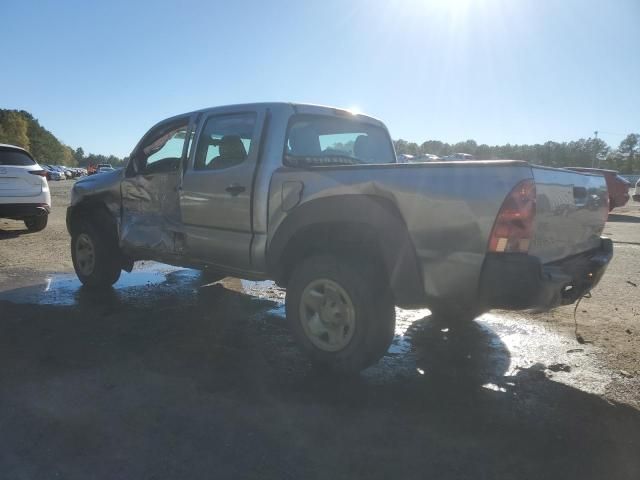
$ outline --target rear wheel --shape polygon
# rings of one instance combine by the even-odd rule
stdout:
[[[393,338],[395,327],[395,309],[392,295],[382,274],[369,264],[326,255],[317,255],[304,260],[295,269],[288,283],[286,302],[287,319],[294,335],[301,346],[314,361],[338,371],[348,373],[358,372],[378,361],[387,350]]]
[[[30,217],[24,219],[25,227],[31,232],[37,232],[42,230],[46,227],[48,220],[48,215],[42,215],[38,216]]]
[[[77,227],[72,235],[71,250],[74,268],[78,277],[83,284],[89,287],[102,288],[111,286],[120,278],[121,269],[120,252],[115,240],[100,232],[92,224],[84,223]]]

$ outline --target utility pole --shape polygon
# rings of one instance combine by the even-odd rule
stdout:
[[[597,149],[594,153],[594,155],[592,161],[592,168],[596,167],[595,166],[597,155]],[[595,139],[597,141],[598,138],[598,130],[594,131]],[[598,168],[600,162],[598,158]],[[596,144],[598,143],[596,141]]]

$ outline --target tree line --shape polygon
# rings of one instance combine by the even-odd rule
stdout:
[[[441,157],[455,153],[468,153],[479,159],[507,159],[524,160],[532,163],[555,167],[576,166],[590,167],[594,164],[602,168],[614,169],[626,174],[640,173],[640,134],[631,133],[615,149],[599,138],[590,138],[567,142],[557,142],[549,141],[542,144],[526,145],[494,145],[480,144],[472,140],[451,144],[435,140],[428,140],[419,145],[402,139],[394,141],[396,153],[416,155],[425,154],[433,154]],[[114,166],[121,166],[127,160],[113,155],[88,154],[80,147],[73,149],[59,141],[54,135],[43,127],[30,113],[23,110],[0,110],[0,142],[21,146],[30,152],[39,163],[84,167],[101,163],[109,163]]]
[[[39,163],[47,164],[85,167],[92,164],[109,163],[115,167],[123,164],[126,158],[119,158],[113,155],[85,154],[84,150],[80,147],[75,150],[59,141],[52,133],[40,125],[39,121],[28,112],[21,110],[12,110],[0,109],[0,143],[16,145],[28,150]]]
[[[462,142],[451,144],[435,140],[428,140],[419,145],[402,139],[394,141],[397,154],[408,154],[412,155],[431,154],[442,157],[455,153],[468,153],[481,160],[500,159],[510,159],[527,161],[531,163],[555,167],[577,166],[588,167],[595,165],[601,168],[614,169],[626,174],[640,173],[640,134],[633,133],[626,136],[616,148],[610,147],[606,142],[599,138],[583,138],[576,141],[564,142],[549,141],[542,144],[526,145],[514,145],[510,144],[490,146],[485,144],[479,144],[474,140],[469,140]]]

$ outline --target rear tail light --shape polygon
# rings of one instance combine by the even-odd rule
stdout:
[[[503,203],[494,224],[489,241],[488,249],[490,252],[505,253],[510,252],[527,253],[529,248],[534,229],[536,194],[535,182],[530,179],[521,182],[508,194]]]
[[[43,177],[47,177],[47,172],[44,170],[30,170],[29,173],[35,175],[37,175]]]

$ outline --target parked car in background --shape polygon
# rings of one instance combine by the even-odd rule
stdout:
[[[65,179],[69,179],[72,178],[72,173],[67,167],[60,165],[53,166],[64,175]]]
[[[42,230],[46,227],[51,205],[51,200],[49,188],[47,181],[47,171],[39,166],[27,150],[12,145],[0,144],[0,218],[6,218],[24,221],[28,230],[33,232]]]
[[[47,177],[45,177],[49,180],[55,180],[57,181],[66,179],[63,173],[49,165],[43,163],[42,167],[47,173]]]
[[[413,161],[414,157],[413,155],[407,154],[398,154],[396,157],[396,163],[409,163]]]
[[[65,176],[66,179],[70,179],[73,178],[73,173],[68,167],[61,165],[57,167]]]
[[[582,167],[568,167],[565,169],[587,173],[598,174],[604,176],[607,185],[609,200],[609,210],[626,205],[629,200],[630,196],[629,192],[631,184],[629,181],[620,176],[618,171],[612,170],[592,168]]]
[[[101,173],[114,171],[115,169],[109,164],[100,164],[97,166],[96,173]]]
[[[640,178],[636,181],[634,193],[632,196],[633,200],[637,202],[640,202]]]
[[[475,159],[476,158],[472,155],[464,153],[456,153],[449,155],[442,158],[442,160],[447,161],[470,161]]]
[[[81,282],[89,288],[108,288],[138,260],[153,260],[205,270],[213,274],[256,280],[274,280],[286,290],[286,316],[297,342],[317,362],[352,373],[372,365],[387,351],[395,332],[395,307],[428,308],[448,323],[468,322],[489,309],[547,309],[575,302],[598,283],[613,255],[612,241],[600,237],[606,221],[607,188],[603,177],[558,169],[534,166],[522,161],[398,163],[387,128],[377,119],[336,108],[286,103],[262,103],[213,108],[171,117],[150,129],[135,147],[125,168],[79,180],[73,187],[67,217],[74,268]],[[556,215],[560,207],[567,215]]]
[[[420,154],[409,160],[409,163],[430,162],[435,161],[440,161],[442,160],[439,156],[431,154]]]

